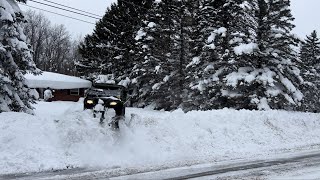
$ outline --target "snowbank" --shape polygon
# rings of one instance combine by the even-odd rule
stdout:
[[[64,159],[58,157],[64,157],[63,151],[59,148],[60,142],[58,138],[56,138],[57,134],[56,126],[53,121],[38,118],[27,114],[15,113],[0,113],[0,127],[1,131],[0,140],[0,173],[16,172],[37,171],[45,169],[58,168],[65,165]]]
[[[121,124],[121,132],[111,131],[107,125],[101,126],[98,118],[94,119],[89,111],[82,111],[82,102],[72,103],[59,102],[47,103],[42,102],[36,106],[36,117],[19,113],[0,113],[0,120],[0,174],[17,172],[38,171],[52,169],[61,169],[68,167],[119,167],[123,168],[130,167],[183,165],[241,158],[262,157],[285,151],[295,151],[303,147],[307,148],[320,143],[320,127],[319,114],[276,111],[267,111],[263,112],[243,110],[239,111],[227,109],[203,112],[192,111],[186,114],[181,111],[163,112],[141,109],[127,108],[127,125]],[[132,113],[138,114],[129,122]],[[110,113],[109,118],[114,114]]]

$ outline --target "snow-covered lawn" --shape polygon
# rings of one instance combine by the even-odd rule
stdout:
[[[172,112],[162,112],[145,109],[127,108],[127,123],[121,124],[121,132],[113,132],[107,125],[101,126],[98,118],[92,118],[90,111],[83,111],[81,102],[74,103],[70,102],[39,102],[35,106],[36,116],[20,113],[0,113],[0,174],[58,169],[63,169],[67,167],[101,167],[105,168],[120,167],[157,167],[162,166],[171,167],[238,159],[262,159],[283,152],[297,151],[308,149],[317,148],[320,143],[320,114],[274,111],[251,111],[243,110],[239,111],[227,109],[202,112],[193,111],[186,114],[179,110]],[[137,114],[129,124],[129,121],[132,113]],[[114,114],[110,113],[108,119]]]

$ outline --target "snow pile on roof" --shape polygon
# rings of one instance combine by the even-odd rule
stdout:
[[[102,83],[115,84],[115,82],[113,74],[110,74],[106,75],[98,75],[94,81],[96,83]]]
[[[163,112],[140,109],[128,108],[126,121],[128,126],[122,123],[120,132],[115,132],[109,129],[108,125],[103,126],[99,125],[99,117],[93,119],[91,111],[82,111],[83,106],[81,102],[76,103],[68,102],[54,102],[50,103],[40,102],[36,107],[36,116],[19,113],[0,113],[0,125],[1,129],[0,138],[0,174],[7,173],[59,169],[70,167],[119,167],[123,168],[134,167],[141,168],[145,167],[182,166],[190,164],[204,163],[243,158],[262,158],[289,150],[297,151],[302,148],[319,147],[320,139],[320,131],[319,114],[278,111],[254,111],[242,110],[238,111],[227,109],[202,112],[193,111],[186,114],[179,110],[172,112]],[[108,119],[115,114],[110,109],[107,114]],[[131,113],[136,113],[133,119],[129,122]]]
[[[70,89],[85,88],[89,88],[93,85],[90,81],[82,79],[77,77],[60,74],[57,73],[47,72],[44,71],[41,75],[36,76],[32,74],[26,74],[25,76],[28,87],[33,88],[45,88],[49,87],[53,89]]]

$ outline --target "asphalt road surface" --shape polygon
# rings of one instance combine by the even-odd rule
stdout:
[[[200,165],[194,166],[171,168],[169,169],[164,167],[160,168],[140,169],[139,168],[123,169],[119,167],[114,167],[106,169],[91,169],[79,168],[62,170],[50,171],[38,173],[31,173],[0,175],[0,179],[10,180],[14,179],[33,180],[39,179],[44,180],[60,180],[65,179],[76,180],[95,179],[93,180],[108,179],[168,179],[172,180],[189,179],[217,179],[221,180],[226,179],[253,179],[257,180],[262,179],[268,179],[278,177],[285,177],[285,174],[306,168],[310,168],[311,167],[320,169],[320,152],[311,152],[298,155],[291,155],[284,157],[275,159],[254,161],[248,161],[234,162],[219,164],[218,162],[214,164],[203,166]],[[320,173],[318,177],[314,177],[314,179],[320,179]]]

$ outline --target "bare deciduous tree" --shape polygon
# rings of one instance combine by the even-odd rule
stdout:
[[[37,67],[44,71],[56,72],[64,74],[75,75],[76,73],[74,62],[78,61],[79,56],[77,51],[79,41],[73,40],[70,34],[64,25],[52,25],[49,19],[42,14],[30,10],[25,13],[28,20],[25,27],[25,33],[27,37],[27,41],[30,45],[33,51],[33,57]]]
[[[34,11],[29,11],[25,12],[26,19],[28,19],[28,23],[25,24],[25,26],[24,30],[27,37],[27,40],[29,44],[30,44],[33,51],[33,56],[34,62],[38,65],[40,65],[41,61],[41,55],[44,51],[45,48],[43,40],[48,38],[49,36],[50,22],[44,15],[40,13],[38,14]]]

